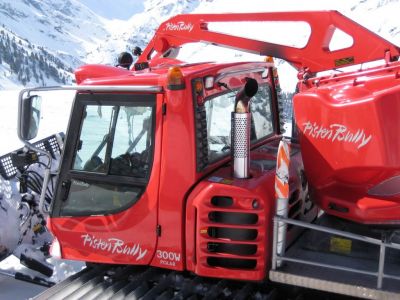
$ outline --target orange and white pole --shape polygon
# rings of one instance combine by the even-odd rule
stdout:
[[[287,218],[288,214],[289,190],[289,176],[290,154],[290,146],[289,141],[283,138],[280,142],[278,149],[276,166],[275,187],[276,209],[276,215],[282,217]],[[283,222],[277,222],[278,229],[277,230],[277,245],[276,252],[278,256],[284,255],[286,246],[286,234],[287,224]],[[277,264],[278,268],[283,262],[278,260]]]

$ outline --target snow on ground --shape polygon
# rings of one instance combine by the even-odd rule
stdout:
[[[282,10],[337,9],[375,31],[389,39],[400,30],[394,25],[397,20],[393,15],[396,10],[394,1],[385,11],[385,20],[372,10],[377,6],[376,1],[361,2],[360,9],[355,11],[351,9],[359,0],[343,1],[296,1],[288,0],[276,1],[254,0],[244,6],[242,0],[219,0],[218,4],[203,2],[196,12],[200,13],[211,12],[225,12],[229,10],[233,12],[256,11],[275,11]],[[49,94],[43,95],[43,107],[39,138],[45,137],[56,132],[65,132],[69,116],[73,96],[73,92],[56,92]],[[0,156],[22,147],[22,143],[18,140],[16,132],[17,122],[17,110],[18,90],[11,91],[0,91]],[[46,288],[16,281],[0,275],[0,299],[24,299],[34,296]],[[49,280],[59,281],[82,268],[82,263],[51,259],[51,263],[55,264],[55,271],[53,277]],[[38,273],[28,269],[21,265],[17,257],[12,255],[0,263],[0,269],[12,272],[21,272],[36,276],[42,276]],[[111,33],[124,26],[120,20],[106,24],[112,28]],[[281,83],[284,90],[286,90],[285,85],[292,86],[292,81],[286,81],[281,77]],[[107,55],[98,53],[96,60],[105,61]],[[200,54],[197,50],[191,53],[209,59],[209,55]],[[226,58],[226,49],[220,54],[212,52],[218,56]],[[230,58],[244,58],[235,52]],[[394,28],[390,34],[385,33],[388,27]],[[281,76],[293,71],[287,68],[287,72],[281,72]],[[289,33],[279,32],[285,36]],[[1,65],[0,71],[4,71]]]
[[[18,272],[35,277],[45,278],[47,281],[58,282],[82,269],[84,265],[82,262],[67,261],[55,258],[46,259],[46,262],[52,264],[54,267],[53,275],[49,278],[20,264],[19,258],[15,256],[26,249],[23,243],[14,250],[14,254],[0,262],[0,300],[5,299],[26,299],[36,295],[46,288],[20,281],[17,281],[9,277],[2,275],[2,272],[14,273]],[[74,92],[66,91],[58,92],[42,93],[42,114],[39,134],[38,139],[44,138],[57,132],[65,132],[69,118]],[[19,91],[15,90],[11,91],[0,91],[0,156],[8,153],[24,146],[17,138],[17,129],[18,97]],[[0,195],[3,194],[3,205],[7,202],[9,206],[6,212],[1,211],[0,228],[0,242],[7,247],[14,249],[18,241],[14,241],[19,237],[18,224],[13,224],[19,220],[17,215],[19,211],[16,207],[12,208],[14,201],[16,206],[19,203],[13,194],[19,193],[10,184],[8,190],[3,190],[3,185],[0,181]],[[15,226],[15,232],[12,230]]]
[[[74,95],[74,91],[55,91],[57,92],[45,93],[39,93],[42,97],[42,116],[40,126],[40,130],[38,135],[38,139],[44,138],[58,132],[65,132],[69,118],[71,105]],[[23,145],[20,141],[17,136],[18,101],[19,90],[11,90],[7,91],[0,91],[0,156],[8,153],[22,147]]]
[[[13,255],[11,255],[4,260],[0,262],[0,300],[18,300],[27,299],[35,296],[46,289],[46,287],[21,281],[20,280],[16,281],[11,277],[2,275],[2,271],[13,273],[18,272],[35,277],[45,278],[47,281],[58,282],[81,270],[85,265],[81,262],[52,258],[47,261],[54,265],[54,272],[52,277],[47,278],[40,273],[27,268],[19,263],[19,259]]]
[[[85,266],[82,262],[69,260],[64,260],[52,257],[46,261],[54,265],[54,271],[52,276],[47,278],[40,273],[33,270],[27,268],[20,263],[18,257],[11,255],[0,262],[0,270],[3,270],[13,272],[20,272],[28,275],[42,277],[40,278],[45,278],[49,281],[53,282],[57,282],[61,281],[80,270]]]
[[[3,155],[9,152],[17,149],[23,146],[19,140],[16,133],[17,123],[17,107],[18,101],[17,102],[18,95],[18,91],[14,90],[14,91],[0,91],[0,151],[0,155]]]
[[[46,287],[22,281],[16,280],[11,277],[0,275],[0,300],[22,300],[29,299],[33,297],[46,290]]]

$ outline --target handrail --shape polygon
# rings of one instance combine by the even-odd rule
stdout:
[[[272,270],[278,270],[278,261],[285,261],[298,263],[320,267],[345,271],[373,276],[377,277],[377,288],[381,290],[383,283],[383,279],[387,278],[396,280],[400,280],[400,276],[390,275],[384,273],[385,260],[386,248],[390,248],[400,250],[400,245],[365,236],[339,230],[326,227],[320,225],[312,224],[279,216],[275,216],[273,220],[274,227],[273,230],[273,237]],[[375,245],[380,247],[379,252],[378,270],[375,272],[365,271],[348,267],[338,266],[297,258],[292,258],[287,255],[278,255],[278,224],[281,223],[289,224],[305,228],[348,238]]]

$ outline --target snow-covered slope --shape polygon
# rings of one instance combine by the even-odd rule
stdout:
[[[107,24],[107,29],[111,34],[92,51],[88,54],[87,61],[91,63],[98,63],[115,64],[118,54],[123,51],[131,51],[136,46],[144,48],[152,37],[155,31],[158,27],[160,23],[177,14],[185,13],[189,13],[198,7],[200,3],[208,1],[202,0],[146,0],[144,3],[144,12],[133,16],[132,18],[126,21],[117,20],[111,21]]]
[[[160,23],[177,14],[184,13],[214,13],[271,11],[336,9],[363,25],[395,43],[400,44],[400,21],[396,14],[400,8],[400,0],[355,0],[341,1],[331,0],[319,1],[305,0],[301,1],[293,0],[254,0],[245,2],[241,0],[143,0],[144,12],[134,15],[129,20],[107,19],[99,16],[78,0],[1,0],[0,5],[0,19],[2,24],[0,38],[16,41],[0,49],[0,89],[14,88],[29,85],[58,84],[72,81],[72,70],[85,63],[115,64],[118,54],[123,51],[131,51],[134,46],[145,47]],[[14,57],[21,66],[15,66],[9,57]],[[291,32],[281,32],[281,35],[290,37]],[[237,59],[242,56],[235,53],[230,57]],[[53,71],[52,67],[56,68],[58,72]],[[8,60],[3,58],[8,54]],[[210,57],[208,52],[205,56]],[[41,59],[45,62],[40,64]]]
[[[20,87],[20,85],[41,85],[58,84],[70,82],[73,70],[69,63],[68,64],[44,47],[33,44],[28,40],[21,38],[11,31],[4,27],[0,27],[0,77],[4,78],[0,82],[0,89],[5,87],[12,88]]]
[[[105,26],[105,20],[95,14],[85,6],[74,0],[1,0],[0,5],[0,18],[2,25],[0,38],[3,46],[0,50],[1,65],[0,74],[0,88],[7,88],[24,85],[38,85],[70,82],[72,78],[71,70],[84,63],[89,48],[103,40],[107,33]],[[6,44],[7,39],[12,42]],[[36,71],[37,76],[33,75]]]
[[[104,27],[105,20],[98,16],[85,6],[78,1],[72,0],[2,0],[0,4],[0,18],[5,26],[22,38],[27,39],[50,49],[57,50],[61,54],[70,55],[75,58],[82,59],[86,58],[86,51],[87,45],[97,43],[102,40],[107,33]]]

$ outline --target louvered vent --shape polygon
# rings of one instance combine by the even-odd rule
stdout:
[[[249,207],[245,209],[240,205],[238,205],[237,200],[226,196],[216,196],[210,200],[204,226],[208,227],[206,238],[206,247],[203,254],[206,258],[207,264],[211,267],[217,267],[229,269],[233,269],[254,270],[257,266],[257,262],[259,255],[259,244],[261,240],[259,235],[261,223],[261,209],[257,208]]]

